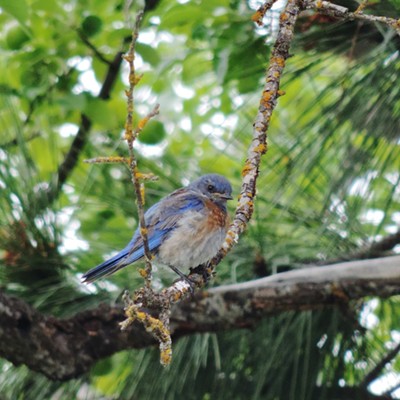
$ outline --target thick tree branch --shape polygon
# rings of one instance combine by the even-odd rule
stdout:
[[[376,296],[384,298],[400,293],[400,256],[345,263],[321,267],[312,267],[275,275],[265,278],[234,285],[223,286],[199,293],[190,302],[182,302],[174,306],[171,317],[171,330],[175,338],[185,335],[201,332],[250,327],[266,316],[286,311],[315,309],[340,304],[368,296]],[[156,344],[153,338],[139,325],[135,324],[126,331],[121,331],[118,323],[125,318],[122,308],[105,305],[78,314],[68,319],[59,319],[41,314],[23,301],[0,292],[0,355],[16,365],[25,364],[31,369],[41,373],[54,380],[66,380],[79,376],[87,371],[98,360],[125,349],[134,348],[142,348]]]

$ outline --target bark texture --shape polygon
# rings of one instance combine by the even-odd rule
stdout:
[[[356,261],[321,267],[314,267],[295,270],[240,284],[222,286],[198,293],[194,299],[177,304],[173,309],[171,317],[171,330],[175,339],[181,336],[199,332],[214,331],[251,327],[260,319],[279,312],[308,310],[346,303],[368,296],[377,296],[382,298],[400,294],[400,255],[377,259]],[[86,373],[96,361],[122,350],[132,348],[142,348],[156,344],[153,338],[141,327],[135,324],[126,331],[121,331],[118,323],[125,318],[122,308],[103,304],[94,309],[85,311],[67,319],[60,319],[42,314],[20,299],[9,296],[0,290],[0,356],[17,365],[23,364],[53,380],[68,380]]]

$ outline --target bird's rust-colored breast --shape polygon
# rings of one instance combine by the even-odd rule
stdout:
[[[215,229],[222,228],[226,229],[228,228],[230,219],[228,214],[216,204],[210,200],[206,200],[205,204],[207,208],[209,211],[208,224],[210,229]]]

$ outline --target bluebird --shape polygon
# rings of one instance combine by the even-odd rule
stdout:
[[[148,235],[148,241],[150,252],[155,256],[154,261],[159,264],[168,266],[182,278],[187,279],[181,269],[188,271],[211,260],[222,246],[229,224],[229,218],[226,207],[227,200],[232,200],[232,189],[230,183],[223,176],[215,174],[207,174],[194,181],[186,187],[176,190],[151,207],[145,214],[145,219]],[[110,275],[144,257],[144,248],[142,238],[138,228],[128,245],[116,255],[85,273],[82,278],[83,282],[90,283],[102,277]]]

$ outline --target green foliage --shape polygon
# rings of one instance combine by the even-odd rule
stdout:
[[[29,9],[27,4],[25,0],[16,0],[11,2],[6,0],[0,0],[0,7],[14,18],[22,25],[26,25],[28,19],[29,13]]]
[[[21,26],[16,25],[9,28],[9,29],[5,38],[5,41],[8,47],[8,49],[13,50],[18,50],[22,48],[25,43],[29,41],[29,36],[26,32]]]
[[[103,24],[101,19],[98,17],[94,15],[88,15],[88,16],[84,18],[81,24],[81,27],[84,34],[88,37],[94,36],[95,35],[100,32]]]
[[[133,22],[135,10],[124,11],[124,3],[99,0],[54,2],[13,0],[0,2],[0,22],[6,27],[0,34],[0,254],[0,284],[3,289],[56,316],[67,316],[105,301],[114,301],[125,287],[138,288],[143,282],[134,266],[88,288],[78,282],[81,274],[127,244],[137,224],[134,196],[128,169],[120,165],[90,165],[82,163],[83,158],[128,154],[122,136],[126,112],[126,69],[118,74],[106,99],[97,96],[117,52],[128,47],[130,33],[126,21]],[[287,94],[280,99],[269,130],[269,149],[260,171],[254,217],[238,245],[219,267],[213,285],[243,281],[294,268],[301,263],[345,256],[367,244],[399,229],[400,190],[400,155],[398,122],[400,110],[399,65],[399,39],[388,26],[353,21],[342,23],[305,14],[300,19],[281,87]],[[122,352],[98,363],[87,377],[66,383],[52,382],[21,367],[15,368],[5,361],[0,362],[0,392],[7,398],[87,398],[299,399],[329,398],[328,389],[360,385],[366,373],[374,367],[399,336],[398,298],[352,305],[351,309],[277,315],[259,323],[254,329],[188,337],[175,341],[173,366],[165,371],[159,365],[156,349]],[[228,176],[238,194],[242,169],[263,84],[264,73],[275,31],[273,23],[259,32],[250,21],[253,10],[246,2],[222,0],[181,2],[164,0],[146,13],[137,48],[136,68],[144,74],[135,94],[136,120],[144,116],[156,102],[161,104],[161,115],[146,127],[136,146],[141,171],[157,174],[159,180],[146,186],[146,207],[202,173],[215,172]],[[84,116],[93,122],[77,162],[57,196],[51,195],[57,186],[57,173],[69,150]],[[398,18],[400,7],[398,1],[377,1],[367,12]],[[358,324],[365,312],[377,321],[364,331]],[[162,270],[157,285],[169,284],[175,277]],[[397,360],[380,373],[399,374],[400,365]]]
[[[148,122],[145,127],[141,133],[139,138],[140,142],[150,145],[155,145],[159,143],[164,139],[166,135],[166,131],[164,126],[161,122],[153,120],[149,122]]]

